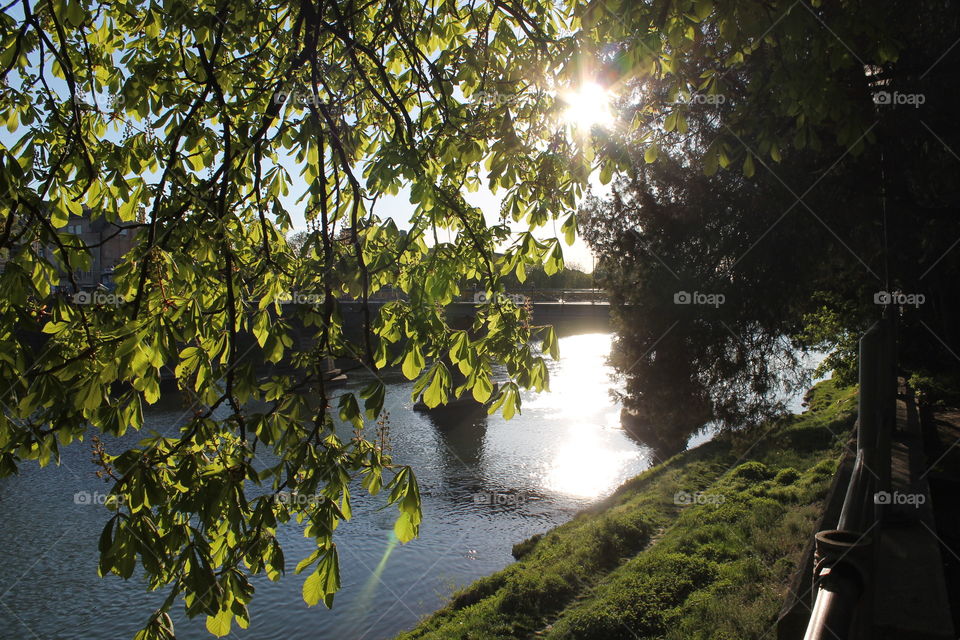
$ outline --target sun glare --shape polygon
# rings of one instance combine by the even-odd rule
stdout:
[[[611,96],[609,91],[596,83],[588,82],[581,85],[578,90],[567,92],[562,96],[567,105],[564,115],[565,122],[576,127],[589,130],[596,126],[606,127],[613,123],[613,116],[610,105]]]

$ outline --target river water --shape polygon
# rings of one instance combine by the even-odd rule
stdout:
[[[306,606],[299,595],[306,574],[294,575],[293,568],[313,547],[294,525],[280,531],[289,573],[277,583],[257,579],[249,630],[234,629],[231,638],[265,640],[296,639],[379,640],[392,637],[442,605],[452,591],[511,563],[511,545],[569,520],[579,510],[611,493],[620,483],[648,467],[648,452],[620,430],[618,405],[610,399],[610,371],[605,362],[612,340],[608,332],[561,337],[561,361],[550,363],[550,392],[524,394],[521,414],[508,421],[486,414],[437,418],[413,411],[410,395],[412,384],[397,374],[390,376],[386,400],[394,461],[413,466],[420,482],[425,515],[420,538],[401,546],[391,532],[396,509],[380,510],[384,499],[354,496],[354,518],[337,529],[343,585],[332,610]],[[63,450],[61,467],[41,469],[26,463],[19,476],[0,481],[0,639],[130,639],[166,594],[147,592],[139,579],[97,578],[97,539],[110,512],[95,504],[107,486],[95,478],[87,442]],[[147,426],[167,433],[185,420],[184,408],[178,398],[165,397],[147,411]],[[187,620],[177,604],[174,615],[178,639],[211,638],[201,618]],[[358,389],[367,383],[363,376],[353,376],[347,388]]]

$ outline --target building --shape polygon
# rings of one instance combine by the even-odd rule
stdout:
[[[113,276],[114,270],[121,260],[134,246],[139,226],[131,224],[128,229],[99,218],[93,219],[86,210],[83,215],[70,217],[66,226],[60,231],[73,235],[79,241],[75,243],[88,246],[91,258],[89,270],[76,270],[72,276],[81,290],[110,289],[114,287]],[[68,292],[73,292],[73,281],[64,273],[61,278],[59,289]],[[45,252],[53,251],[51,246],[39,248],[42,257]]]

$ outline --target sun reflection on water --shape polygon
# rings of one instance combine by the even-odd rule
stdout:
[[[541,394],[525,404],[532,409],[543,409],[560,416],[557,438],[544,472],[544,487],[549,490],[585,498],[597,497],[613,490],[622,477],[622,467],[642,455],[622,437],[619,421],[619,406],[610,395],[610,369],[605,362],[611,348],[611,336],[607,334],[589,334],[568,337],[561,340],[561,356],[564,366],[551,368],[550,393]]]
[[[552,490],[580,497],[589,498],[597,497],[612,490],[620,475],[619,471],[622,465],[637,456],[633,453],[616,451],[597,443],[590,433],[571,428],[564,443],[551,462],[546,481],[547,487]]]

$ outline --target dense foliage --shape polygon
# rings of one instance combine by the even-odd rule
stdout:
[[[443,311],[463,280],[491,293],[503,290],[502,275],[542,264],[551,274],[562,267],[561,244],[531,231],[557,218],[571,241],[576,226],[571,212],[590,172],[589,142],[569,135],[555,117],[562,105],[552,89],[573,78],[566,33],[553,2],[387,3],[240,0],[236,2],[42,0],[7,3],[0,19],[1,114],[8,133],[0,139],[0,248],[0,378],[4,392],[0,439],[0,472],[9,476],[27,461],[57,462],[59,448],[95,435],[98,472],[111,485],[111,516],[100,540],[100,571],[129,577],[140,567],[154,590],[166,587],[169,597],[146,624],[142,638],[171,638],[170,606],[181,596],[190,616],[205,614],[210,632],[226,636],[233,620],[246,627],[254,573],[276,579],[291,567],[275,534],[283,523],[295,520],[316,543],[316,551],[291,563],[309,574],[302,594],[308,604],[331,603],[340,583],[334,529],[351,515],[351,492],[385,490],[399,510],[395,531],[403,542],[416,535],[422,514],[414,470],[393,462],[373,426],[384,400],[384,385],[376,380],[358,396],[330,388],[329,358],[349,359],[373,372],[398,364],[430,407],[464,392],[509,416],[519,410],[520,387],[545,388],[547,365],[531,344],[536,335],[556,357],[553,330],[530,326],[525,311],[492,294],[469,332],[448,327]],[[70,231],[80,214],[106,225],[109,235],[136,231],[137,243],[114,269],[111,303],[71,297],[101,244]],[[143,427],[143,406],[159,399],[162,375],[171,377],[190,405],[180,430],[151,436],[130,450],[118,449],[113,438]],[[340,307],[344,298],[362,302],[386,285],[408,294],[375,313],[364,304],[363,331],[346,332]],[[504,197],[504,217],[494,225],[463,198],[482,183]],[[402,189],[416,207],[404,233],[376,205]],[[304,212],[310,231],[296,252],[286,242],[294,206]],[[313,497],[303,502],[276,500],[285,491]],[[507,380],[493,381],[493,363],[505,364]],[[301,333],[307,333],[311,349],[299,349]],[[453,365],[465,381],[454,388]]]
[[[901,366],[942,372],[955,368],[960,346],[957,281],[960,195],[954,181],[960,137],[947,88],[955,86],[958,64],[955,39],[960,16],[955,6],[940,2],[880,3],[846,2],[697,2],[693,14],[677,13],[678,3],[625,4],[594,12],[598,33],[620,34],[623,44],[618,57],[660,55],[645,75],[624,75],[623,111],[643,126],[610,142],[610,147],[631,158],[631,169],[618,175],[608,196],[587,201],[581,226],[598,255],[600,281],[613,292],[619,344],[614,360],[627,380],[626,418],[638,435],[666,457],[684,447],[689,435],[712,419],[730,427],[753,423],[778,410],[778,390],[802,382],[796,350],[813,347],[832,351],[823,368],[849,382],[855,374],[856,338],[891,305],[901,317]]]

